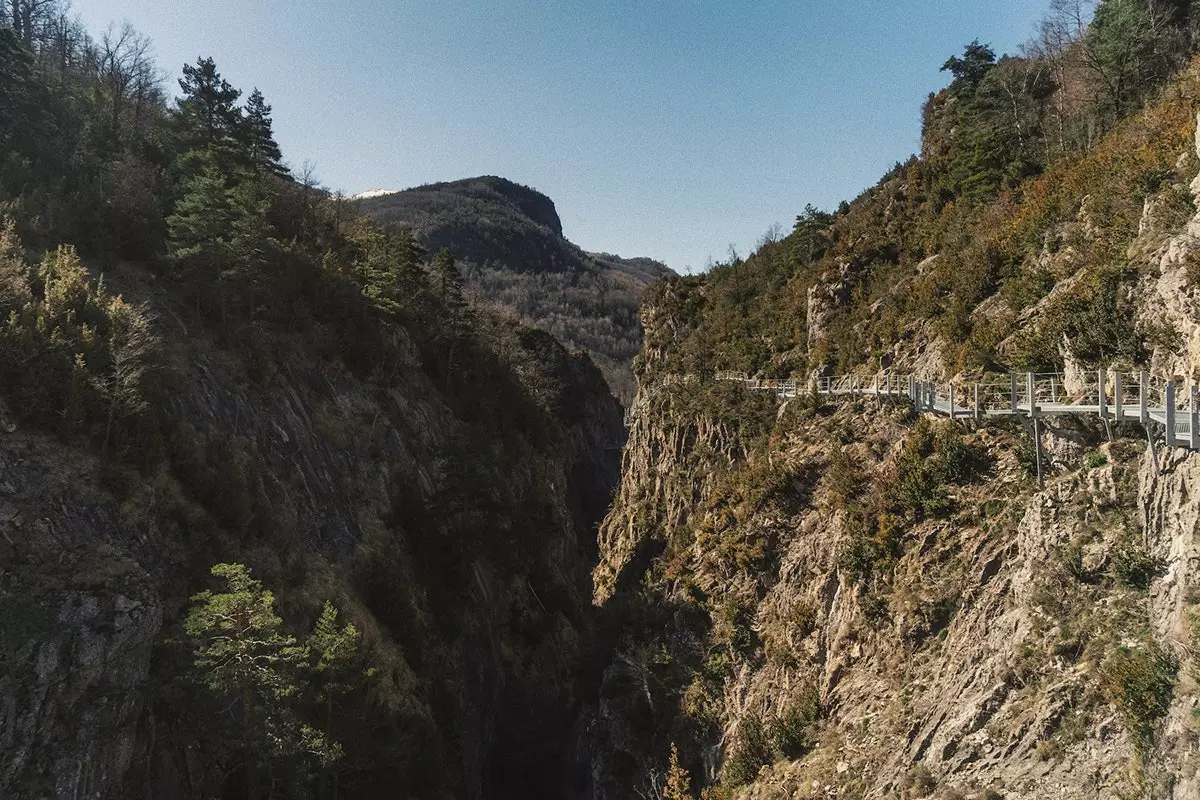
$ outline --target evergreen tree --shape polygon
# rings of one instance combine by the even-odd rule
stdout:
[[[289,170],[283,165],[281,152],[273,136],[271,106],[267,104],[261,92],[255,87],[245,105],[242,135],[249,163],[259,176],[272,175],[283,177],[289,175]]]
[[[321,613],[307,642],[310,659],[310,665],[315,677],[317,695],[323,701],[330,702],[334,696],[347,693],[357,688],[356,679],[364,676],[359,666],[358,631],[351,622],[339,628],[337,610],[328,600],[324,605]]]
[[[12,28],[0,28],[0,151],[20,143],[26,143],[29,136],[34,133],[34,124],[38,109],[37,96],[37,87],[33,72],[33,54],[23,46]]]
[[[371,677],[375,671],[364,669],[359,644],[359,633],[353,624],[338,626],[338,613],[333,604],[327,601],[306,643],[311,674],[311,686],[314,690],[316,700],[323,708],[326,749],[322,765],[327,767],[341,755],[340,746],[330,738],[333,730],[333,703],[335,698],[346,695],[358,688],[362,679]],[[335,771],[332,776],[334,797],[337,791],[337,776]]]
[[[463,295],[463,283],[462,276],[452,252],[447,248],[442,248],[437,254],[433,262],[433,269],[434,277],[438,287],[439,299],[443,306],[457,315],[466,305]]]
[[[232,219],[231,201],[225,178],[209,151],[203,151],[196,165],[199,169],[183,184],[183,193],[173,212],[167,219],[169,257],[182,272],[194,274],[219,274],[228,262],[230,253],[229,236]]]
[[[411,304],[422,289],[424,282],[424,272],[421,262],[423,251],[410,228],[403,228],[391,235],[384,234],[364,219],[350,231],[350,238],[358,245],[361,255],[356,268],[365,294],[380,308],[394,312],[406,303]]]
[[[185,632],[195,641],[193,673],[199,683],[218,696],[236,698],[246,762],[247,797],[257,797],[257,767],[271,755],[304,752],[316,738],[311,728],[297,724],[281,701],[296,692],[295,678],[305,652],[293,637],[281,632],[282,622],[275,610],[275,597],[240,564],[216,564],[210,572],[225,582],[226,592],[205,591],[191,597],[192,607],[185,619]]]
[[[241,92],[230,85],[216,70],[212,58],[201,58],[196,64],[183,66],[183,77],[178,81],[184,95],[177,99],[179,127],[184,144],[189,150],[208,150],[223,159],[235,157],[240,148],[238,139],[243,127],[242,113],[236,104]]]
[[[418,285],[424,274],[422,263],[426,252],[417,241],[415,233],[409,227],[403,227],[392,236],[392,249],[396,272],[402,282],[411,289]]]
[[[953,92],[958,88],[973,88],[979,84],[985,76],[996,64],[996,57],[994,51],[987,45],[982,44],[976,39],[966,46],[962,57],[952,56],[942,65],[941,71],[950,71],[955,78],[951,88]]]
[[[229,261],[221,275],[224,279],[236,279],[246,283],[259,283],[264,269],[278,251],[279,245],[268,216],[270,198],[263,184],[255,180],[248,180],[241,183],[228,193],[229,203]]]

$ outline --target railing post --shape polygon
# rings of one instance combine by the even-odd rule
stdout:
[[[1200,409],[1197,405],[1197,386],[1192,382],[1189,387],[1189,449],[1194,450],[1200,449],[1200,418]]]
[[[980,400],[980,387],[978,383],[974,383],[974,415],[976,420],[981,420],[983,416]]]
[[[1102,420],[1106,418],[1106,397],[1105,393],[1106,389],[1106,371],[1102,369],[1098,371],[1098,412],[1099,416]]]
[[[1028,397],[1029,411],[1030,417],[1037,416],[1037,408],[1035,392],[1035,381],[1033,372],[1026,372],[1026,384]]]
[[[1176,442],[1175,429],[1175,382],[1169,379],[1165,384],[1165,407],[1166,441],[1169,446],[1175,446]]]
[[[951,382],[948,389],[949,415],[952,422],[955,417],[955,408],[954,404],[955,396],[953,384]]]
[[[1139,397],[1139,420],[1144,427],[1149,424],[1148,398],[1149,384],[1147,371],[1143,369],[1139,374],[1139,382],[1140,386]]]
[[[1118,370],[1114,372],[1114,419],[1118,422],[1122,422],[1124,416],[1123,411],[1123,396],[1121,378],[1121,372]]]
[[[1010,391],[1011,413],[1016,414],[1018,410],[1017,376],[1015,372],[1010,372]]]
[[[915,383],[915,377],[912,375],[908,375],[908,393],[910,400],[914,405],[916,404]]]
[[[1039,488],[1044,488],[1044,482],[1043,459],[1041,444],[1041,433],[1038,419],[1034,416],[1033,421],[1033,433],[1035,448],[1035,455],[1037,470],[1037,477]]]

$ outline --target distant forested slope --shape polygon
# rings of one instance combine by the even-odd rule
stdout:
[[[641,347],[641,330],[637,310],[643,290],[657,278],[672,273],[665,265],[648,258],[624,259],[614,255],[587,253],[563,237],[561,223],[552,200],[539,192],[499,177],[487,176],[425,186],[359,200],[361,210],[386,227],[409,227],[428,254],[447,248],[459,259],[469,291],[547,330],[567,345],[588,350],[619,398],[628,403],[634,391],[630,363]]]

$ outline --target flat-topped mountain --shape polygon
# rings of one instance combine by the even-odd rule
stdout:
[[[661,276],[673,274],[665,265],[648,258],[625,258],[605,253],[588,253],[563,237],[561,221],[551,198],[533,189],[496,176],[483,176],[382,194],[371,192],[357,198],[362,211],[386,227],[410,227],[428,253],[448,248],[461,263],[469,292],[512,311],[525,320],[547,330],[565,344],[588,351],[618,397],[627,403],[632,397],[633,381],[630,363],[641,347],[641,329],[637,311],[643,289]]]

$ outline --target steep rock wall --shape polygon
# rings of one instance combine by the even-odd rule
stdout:
[[[376,674],[345,712],[358,723],[340,732],[350,766],[342,781],[343,795],[449,797],[572,796],[587,789],[572,741],[587,690],[582,662],[593,628],[587,601],[596,527],[616,483],[622,434],[619,406],[586,356],[570,355],[545,334],[501,327],[490,332],[491,345],[510,364],[483,393],[467,394],[430,376],[412,346],[388,380],[367,379],[305,351],[302,341],[277,340],[266,362],[206,339],[202,323],[177,306],[163,317],[191,331],[186,339],[162,324],[173,388],[167,409],[169,460],[152,475],[117,474],[96,455],[10,423],[0,431],[0,792],[5,797],[188,797],[217,795],[230,775],[221,773],[222,741],[212,738],[203,696],[188,688],[186,651],[174,643],[189,594],[204,586],[208,566],[218,560],[241,560],[276,593],[288,629],[303,634],[326,598],[359,627]]]

